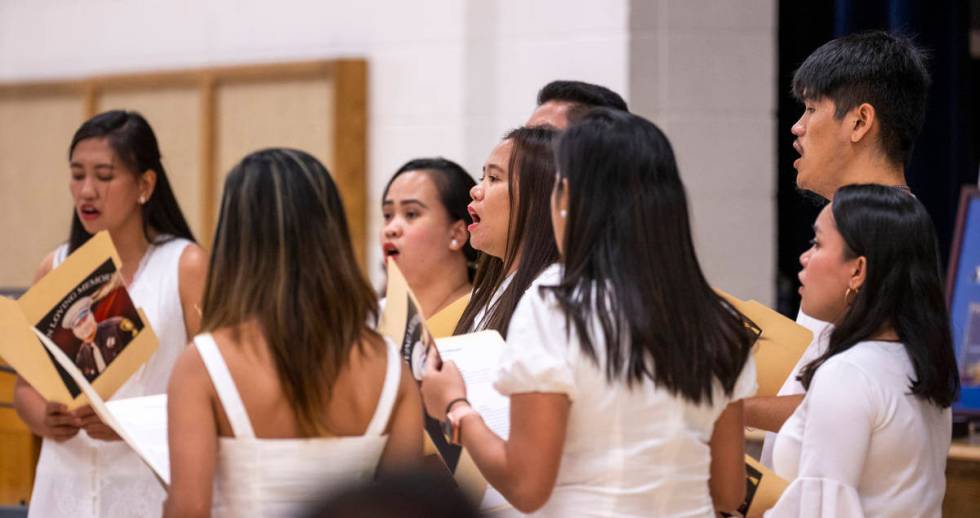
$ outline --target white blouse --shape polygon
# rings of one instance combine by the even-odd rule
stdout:
[[[813,339],[804,352],[778,392],[778,396],[800,395],[805,394],[806,390],[797,378],[802,368],[817,358],[825,352],[828,338],[832,328],[829,323],[814,318],[807,315],[800,310],[796,319],[796,323],[812,331]],[[772,468],[772,455],[776,437],[776,433],[766,432],[761,453],[760,462],[766,466]]]
[[[537,287],[560,282],[560,265],[547,269],[532,285],[520,302],[511,320],[507,342],[495,386],[504,395],[534,392],[565,393],[571,401],[567,432],[555,488],[549,500],[534,516],[692,516],[715,517],[708,486],[710,459],[709,441],[717,419],[728,403],[753,395],[756,389],[755,363],[750,356],[738,379],[732,397],[726,397],[716,380],[712,404],[695,405],[671,393],[648,379],[630,388],[623,382],[608,382],[604,371],[582,352],[576,334],[566,335],[566,319],[551,293],[542,294]],[[607,347],[600,332],[592,339],[601,362]]]
[[[914,378],[914,369],[902,343],[866,341],[830,358],[818,369],[802,403],[781,428],[774,446],[774,472],[792,482],[776,505],[766,516],[872,516],[877,517],[940,516],[945,488],[945,465],[951,437],[951,412],[910,394],[909,380]]]

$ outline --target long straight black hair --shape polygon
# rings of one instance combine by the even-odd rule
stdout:
[[[703,275],[693,246],[686,195],[669,141],[654,124],[638,116],[612,109],[595,109],[567,130],[557,145],[559,180],[567,181],[568,203],[563,252],[564,273],[559,285],[542,287],[543,291],[552,291],[579,339],[583,351],[603,369],[609,379],[625,379],[629,386],[646,379],[693,403],[712,402],[716,378],[726,395],[730,396],[754,344],[753,324],[713,291]],[[605,355],[599,355],[594,337],[601,332],[605,343]],[[555,188],[561,194],[561,182]]]
[[[942,408],[950,406],[957,396],[960,384],[953,348],[948,313],[944,297],[938,246],[932,220],[921,203],[912,195],[893,187],[867,184],[841,187],[834,196],[831,209],[837,228],[845,243],[845,260],[864,256],[867,262],[865,279],[852,304],[834,325],[826,352],[802,368],[800,381],[808,389],[816,372],[827,360],[886,329],[894,328],[914,367],[915,379],[910,379],[910,389],[913,394]]]
[[[550,194],[555,180],[555,164],[552,146],[558,131],[550,127],[521,128],[510,131],[503,139],[514,142],[508,165],[508,194],[510,202],[510,219],[505,257],[498,258],[482,253],[478,259],[473,294],[455,329],[455,334],[468,333],[476,328],[496,330],[506,337],[511,317],[520,299],[534,280],[550,265],[559,259],[554,239],[550,215]],[[493,295],[501,285],[514,264],[518,265],[510,284],[491,305]],[[475,322],[476,314],[486,309],[482,322]]]
[[[73,136],[69,149],[69,161],[75,148],[81,141],[94,138],[105,138],[121,162],[137,176],[149,170],[155,171],[157,179],[154,189],[147,201],[141,207],[144,235],[148,242],[158,244],[174,238],[182,238],[196,242],[176,199],[161,161],[161,156],[156,136],[147,121],[138,112],[115,110],[96,115],[82,124]],[[92,236],[83,227],[77,213],[73,208],[68,245],[70,253],[86,242]]]

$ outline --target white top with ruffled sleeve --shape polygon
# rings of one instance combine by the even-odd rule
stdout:
[[[504,395],[534,392],[564,393],[571,401],[567,432],[555,488],[548,502],[533,516],[609,516],[626,517],[715,516],[708,487],[710,460],[709,442],[715,422],[728,403],[753,395],[756,389],[755,363],[750,356],[738,379],[732,397],[725,396],[719,382],[715,383],[713,404],[692,404],[648,380],[629,388],[623,381],[609,382],[601,368],[582,352],[575,333],[566,334],[566,320],[553,295],[540,293],[539,286],[558,284],[561,274],[560,265],[553,265],[540,276],[522,298],[511,320],[507,342],[495,386]],[[592,339],[601,362],[607,347],[600,333]]]
[[[775,473],[792,482],[767,517],[800,516],[827,517],[919,517],[940,516],[945,488],[945,465],[951,437],[951,413],[910,393],[909,380],[914,378],[913,366],[902,344],[894,342],[866,341],[828,359],[817,371],[802,403],[782,427],[775,441],[773,460]]]

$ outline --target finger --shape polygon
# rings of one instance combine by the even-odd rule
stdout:
[[[439,372],[439,363],[441,363],[438,358],[438,354],[432,354],[434,349],[430,349],[427,354],[425,364],[423,375],[423,379],[428,376],[432,375]]]
[[[74,414],[80,418],[85,418],[89,416],[96,414],[90,405],[85,405],[75,410]]]
[[[58,442],[62,442],[71,438],[78,434],[79,428],[58,428],[53,431],[51,436],[54,440]]]
[[[88,426],[97,425],[101,425],[103,424],[101,420],[98,416],[93,414],[80,419],[80,426],[84,427]]]
[[[48,401],[46,405],[45,411],[49,414],[56,413],[60,413],[67,412],[67,407],[65,404],[56,402]]]
[[[49,414],[44,421],[47,426],[52,428],[66,426],[77,428],[82,423],[76,417],[70,414]]]

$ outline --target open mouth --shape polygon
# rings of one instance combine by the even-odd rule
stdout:
[[[78,212],[80,217],[85,220],[91,220],[96,218],[100,215],[100,211],[92,206],[88,205],[84,205],[79,208]]]
[[[479,215],[475,209],[471,205],[467,207],[467,209],[469,214],[472,220],[472,224],[467,227],[470,232],[474,228],[480,223],[481,219]]]
[[[394,244],[390,243],[385,243],[383,246],[383,251],[386,258],[388,257],[397,258],[400,253],[398,249]]]

